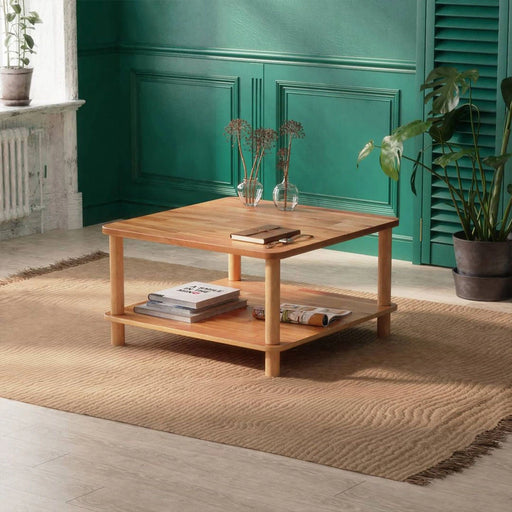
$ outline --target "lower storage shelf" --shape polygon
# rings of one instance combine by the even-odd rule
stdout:
[[[280,345],[264,345],[265,329],[264,321],[252,318],[252,307],[264,304],[264,283],[260,281],[231,281],[224,279],[214,283],[239,288],[241,292],[241,297],[248,299],[248,307],[243,309],[221,314],[203,321],[194,323],[187,323],[139,314],[133,311],[134,304],[125,307],[124,314],[116,315],[106,312],[105,317],[112,322],[143,328],[156,330],[265,352],[274,351],[283,351],[390,313],[397,309],[395,304],[379,307],[375,300],[354,297],[335,292],[329,292],[300,285],[281,284],[281,302],[287,302],[351,310],[351,314],[325,327],[319,327],[284,323],[280,323]]]

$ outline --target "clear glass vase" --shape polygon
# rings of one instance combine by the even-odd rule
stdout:
[[[237,187],[237,193],[244,206],[253,207],[257,206],[257,205],[261,199],[263,191],[263,185],[259,181],[252,179],[244,179]]]
[[[290,211],[294,210],[298,203],[299,195],[298,188],[287,180],[283,180],[282,182],[276,185],[273,191],[273,200],[275,205],[279,210],[286,211]]]

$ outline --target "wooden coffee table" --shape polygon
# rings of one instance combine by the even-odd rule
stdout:
[[[220,199],[126,220],[109,223],[103,227],[103,233],[109,235],[110,249],[111,309],[105,316],[111,321],[111,344],[124,346],[126,325],[162,331],[265,352],[265,376],[278,376],[280,372],[280,352],[376,318],[378,337],[384,337],[390,334],[390,313],[397,309],[391,302],[391,229],[399,224],[396,218],[299,205],[293,212],[277,211],[272,202],[263,201],[255,208],[244,207],[236,197],[227,197]],[[124,305],[124,269],[123,238],[141,240],[200,249],[228,254],[228,277],[215,283],[240,288],[242,297],[248,298],[249,308],[222,314],[204,321],[191,324],[133,313],[133,305]],[[280,265],[282,259],[367,235],[379,233],[377,300],[360,299],[338,293],[321,291],[309,286],[282,284],[280,278]],[[287,302],[350,309],[352,313],[326,327],[318,327],[280,323],[280,302]],[[302,233],[314,235],[311,239],[300,240],[287,245],[266,246],[230,240],[230,233],[266,224],[274,224],[300,229]],[[242,280],[242,257],[265,259],[265,278],[260,280]],[[265,321],[253,319],[251,312],[253,305],[265,305]],[[317,272],[323,272],[320,264]],[[340,268],[341,272],[351,270]],[[169,281],[177,281],[170,276]]]

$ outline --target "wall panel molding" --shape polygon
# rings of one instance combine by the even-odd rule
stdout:
[[[389,133],[399,125],[400,91],[396,89],[389,89],[345,86],[333,84],[324,84],[288,81],[275,81],[277,99],[276,106],[277,126],[281,125],[284,121],[290,118],[289,111],[290,98],[294,96],[325,97],[336,99],[379,102],[385,103],[389,112],[388,124],[389,128]],[[301,192],[301,201],[312,205],[330,208],[336,208],[369,213],[398,216],[398,182],[387,180],[387,197],[386,202],[334,195],[320,194]]]
[[[233,190],[238,181],[238,164],[237,153],[233,150],[231,154],[231,169],[229,181],[218,181],[168,176],[156,173],[150,169],[142,169],[140,155],[141,142],[140,121],[140,105],[141,83],[164,83],[169,85],[199,87],[225,89],[229,95],[230,111],[226,114],[232,118],[238,117],[240,108],[239,101],[239,77],[233,76],[223,76],[176,74],[151,70],[130,70],[130,125],[131,155],[132,168],[131,175],[132,182],[142,184],[160,186],[164,183],[171,186],[175,189],[186,191],[194,191],[220,195],[233,195]]]
[[[84,45],[78,48],[78,57],[114,53],[132,55],[145,55],[171,57],[200,58],[249,61],[254,62],[285,63],[291,64],[314,65],[328,67],[352,69],[366,69],[370,71],[385,71],[412,74],[416,73],[416,62],[407,60],[355,57],[339,55],[326,56],[275,52],[263,52],[255,50],[230,50],[218,48],[189,48],[131,43],[111,42],[106,44],[94,45]]]
[[[331,67],[353,69],[383,70],[391,72],[407,73],[412,74],[416,72],[416,62],[407,60],[355,57],[339,55],[328,56],[286,53],[239,49],[205,48],[187,48],[167,46],[143,44],[125,43],[121,42],[117,46],[118,51],[123,54],[141,54],[159,56],[190,57],[202,58],[239,60],[265,62],[316,65]],[[81,52],[88,52],[87,48],[82,48]]]
[[[108,54],[119,54],[119,43],[115,42],[105,43],[94,45],[80,46],[77,51],[78,58],[83,57],[94,56]]]

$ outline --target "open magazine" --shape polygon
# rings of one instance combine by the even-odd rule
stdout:
[[[281,322],[292,323],[316,326],[327,326],[334,321],[350,314],[350,310],[328,308],[305,305],[286,303],[281,303],[280,309]],[[265,319],[265,310],[263,306],[254,306],[252,313],[253,317],[259,319]]]

